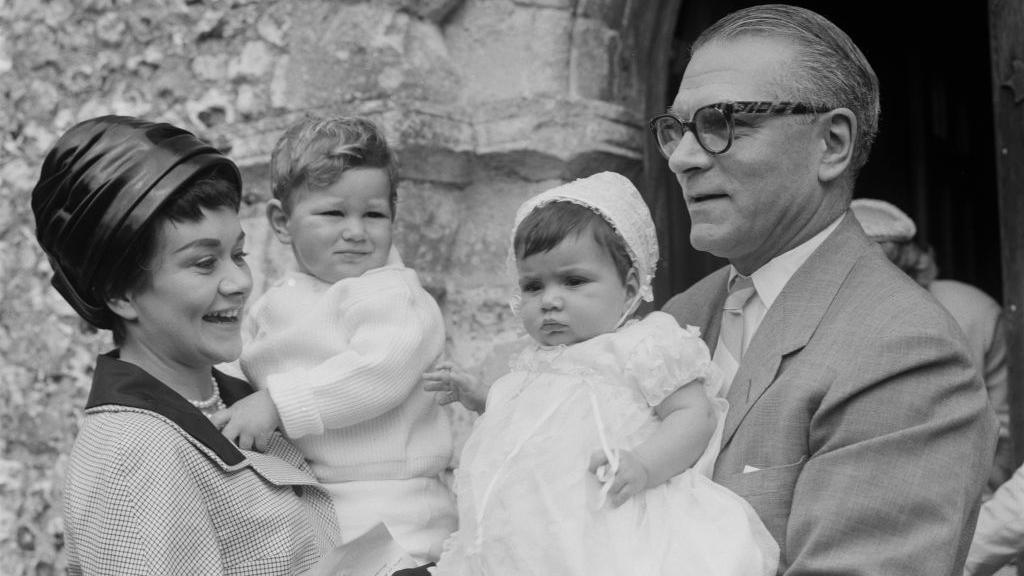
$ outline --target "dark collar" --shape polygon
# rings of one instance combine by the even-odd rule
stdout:
[[[235,445],[226,439],[200,411],[187,400],[157,379],[136,365],[119,360],[119,351],[115,350],[98,356],[86,409],[107,405],[115,405],[141,409],[154,412],[170,420],[195,439],[211,450],[228,465],[235,465],[246,459]],[[254,391],[247,382],[224,374],[216,370],[211,371],[219,386],[222,399],[229,406]]]

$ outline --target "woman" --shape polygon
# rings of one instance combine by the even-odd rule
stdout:
[[[70,457],[65,489],[65,523],[70,574],[293,574],[310,569],[334,546],[338,529],[329,498],[318,486],[298,451],[278,434],[269,439],[266,454],[238,450],[218,432],[207,416],[252,392],[246,383],[213,370],[215,364],[236,359],[242,349],[238,322],[252,283],[244,252],[244,236],[238,218],[241,180],[235,164],[193,135],[174,126],[111,115],[82,122],[61,137],[46,158],[31,198],[39,242],[54,267],[53,285],[87,322],[113,332],[116,349],[98,357],[83,422]]]

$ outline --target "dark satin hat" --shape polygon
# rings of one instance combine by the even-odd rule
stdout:
[[[233,178],[236,190],[241,191],[241,177],[235,164],[216,149],[189,132],[166,123],[155,123],[131,117],[105,116],[84,121],[69,129],[57,142],[45,158],[38,181],[32,193],[32,207],[36,224],[36,235],[54,270],[52,284],[84,319],[98,328],[110,329],[113,323],[113,315],[102,300],[100,289],[118,269],[125,252],[163,203],[197,175],[216,167],[223,167],[224,177]]]

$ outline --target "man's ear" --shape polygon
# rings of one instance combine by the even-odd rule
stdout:
[[[266,215],[271,228],[278,240],[284,244],[291,244],[292,240],[287,226],[289,218],[288,214],[280,200],[275,198],[268,201],[266,207]]]
[[[852,161],[854,145],[857,129],[857,119],[853,112],[847,108],[838,108],[826,114],[827,118],[822,128],[822,140],[824,149],[819,166],[819,180],[823,182],[830,182],[836,180],[847,171]]]
[[[138,313],[130,296],[109,297],[106,301],[107,307],[115,314],[127,322],[138,319]]]

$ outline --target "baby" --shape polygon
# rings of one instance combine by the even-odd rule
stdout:
[[[696,329],[683,329],[667,314],[654,311],[641,320],[630,319],[641,300],[652,300],[651,283],[659,255],[650,213],[635,187],[622,175],[605,172],[552,189],[527,201],[517,212],[510,254],[510,269],[519,287],[512,303],[533,343],[513,360],[510,372],[493,383],[486,398],[486,408],[467,441],[456,477],[460,523],[432,573],[436,575],[690,574],[743,576],[776,574],[778,546],[745,500],[709,479],[721,440],[726,402],[716,396],[721,380]],[[447,385],[451,392],[471,384],[464,374],[455,374]],[[424,388],[444,390],[436,371]]]
[[[278,426],[303,452],[319,480],[332,496],[344,541],[351,541],[382,521],[397,542],[415,561],[436,561],[443,541],[457,526],[454,498],[439,476],[450,462],[452,443],[448,416],[418,384],[421,372],[440,356],[445,341],[443,317],[435,301],[420,285],[416,272],[404,266],[392,244],[397,185],[394,158],[383,136],[371,122],[356,117],[308,118],[289,128],[276,144],[271,157],[272,200],[267,203],[267,216],[278,241],[290,246],[297,267],[255,302],[243,324],[245,343],[240,362],[243,373],[258,391],[214,418],[226,436],[246,449],[261,446]]]

